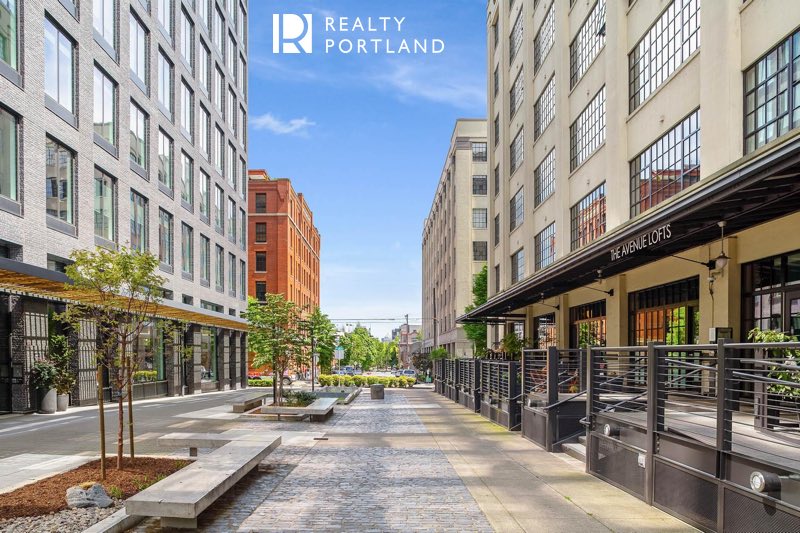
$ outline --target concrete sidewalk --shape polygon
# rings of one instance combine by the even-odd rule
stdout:
[[[587,532],[602,531],[635,532],[660,531],[697,531],[690,526],[620,490],[584,472],[584,464],[564,454],[550,454],[516,433],[509,432],[455,403],[429,391],[412,389],[404,393],[437,445],[444,453],[495,530],[504,532],[521,531],[552,532],[575,531]]]

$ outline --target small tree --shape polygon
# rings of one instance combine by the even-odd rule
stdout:
[[[440,347],[432,350],[429,355],[429,359],[432,360],[444,359],[449,358],[449,352],[445,349]]]
[[[327,315],[322,313],[317,306],[307,320],[309,332],[309,335],[313,341],[312,351],[316,351],[319,357],[318,361],[322,373],[327,374],[331,373],[331,365],[334,355],[336,344],[336,328]]]
[[[72,282],[65,287],[69,298],[79,303],[72,304],[57,318],[77,328],[84,319],[93,323],[97,326],[98,407],[100,411],[101,431],[101,474],[105,479],[105,445],[102,380],[103,368],[108,368],[112,387],[117,393],[118,426],[117,437],[117,470],[122,468],[124,440],[124,403],[127,398],[130,456],[134,458],[134,433],[132,399],[132,378],[138,367],[138,361],[132,347],[146,323],[151,320],[160,302],[164,278],[156,274],[158,259],[150,253],[122,248],[114,251],[99,247],[94,250],[77,250],[71,253],[72,264],[67,267],[66,273]]]
[[[282,294],[267,294],[263,302],[249,297],[246,315],[249,325],[248,346],[254,354],[253,361],[254,366],[270,365],[274,373],[273,386],[275,391],[274,398],[275,405],[282,406],[283,396],[283,375],[292,360],[302,356],[305,344],[305,340],[301,327],[300,311],[294,303],[285,299]]]
[[[481,271],[474,276],[472,289],[473,297],[472,303],[465,308],[465,312],[467,313],[483,305],[488,299],[488,270],[485,264]],[[485,321],[477,323],[464,323],[463,328],[467,338],[473,342],[473,353],[477,353],[480,350],[484,350],[487,345],[487,326]]]
[[[432,363],[429,355],[424,353],[417,353],[412,356],[411,360],[412,364],[417,371],[420,377],[426,375],[430,371],[432,367]]]
[[[509,355],[513,359],[519,359],[523,349],[527,343],[526,339],[520,338],[514,331],[510,331],[502,338],[502,351]]]
[[[72,360],[75,352],[70,346],[67,337],[63,335],[54,335],[50,338],[48,358],[54,367],[55,373],[54,386],[58,395],[62,395],[69,394],[76,382],[76,377],[72,367]]]

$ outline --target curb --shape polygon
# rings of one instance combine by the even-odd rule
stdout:
[[[139,523],[146,517],[142,516],[132,515],[127,515],[124,507],[103,520],[84,530],[83,533],[121,533],[133,527]]]

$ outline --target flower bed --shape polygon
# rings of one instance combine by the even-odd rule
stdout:
[[[355,386],[359,387],[377,384],[381,384],[388,388],[403,388],[413,386],[416,382],[416,378],[408,378],[404,376],[396,377],[369,376],[359,375],[352,376],[344,375],[323,375],[319,375],[319,383],[323,386]]]

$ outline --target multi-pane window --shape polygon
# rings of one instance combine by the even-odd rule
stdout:
[[[129,64],[131,73],[136,76],[143,85],[147,86],[148,77],[147,74],[148,42],[148,34],[142,22],[131,12],[129,19],[129,33],[130,41]]]
[[[93,0],[93,26],[95,31],[105,40],[107,44],[114,48],[116,44],[116,29],[115,24],[116,18],[115,14],[116,0]]]
[[[210,113],[201,103],[200,107],[198,133],[198,147],[201,151],[208,159],[210,156],[209,148],[210,124]]]
[[[159,259],[161,263],[169,266],[173,266],[173,254],[174,224],[173,215],[162,209],[159,209]]]
[[[472,180],[472,195],[487,195],[487,176],[483,175],[473,175]]]
[[[181,248],[181,260],[182,272],[189,275],[193,275],[194,270],[194,257],[193,234],[193,228],[184,223],[181,226],[182,233]]]
[[[163,29],[164,29],[169,36],[172,36],[172,22],[173,0],[157,0],[157,13],[158,21]]]
[[[201,234],[200,254],[199,258],[200,262],[200,276],[201,280],[208,283],[210,280],[210,239],[204,235]]]
[[[130,106],[130,161],[147,170],[148,164],[147,136],[148,124],[148,116],[140,107],[131,101]]]
[[[605,182],[592,191],[571,208],[571,250],[575,250],[595,240],[604,234],[606,230],[606,209]]]
[[[267,268],[267,261],[266,252],[256,252],[255,257],[256,261],[255,262],[255,271],[260,272],[266,272]]]
[[[536,168],[534,172],[534,183],[535,191],[534,206],[537,207],[555,192],[555,149],[552,149],[548,154]]]
[[[266,282],[260,281],[255,282],[256,300],[262,301],[266,300],[266,296],[267,292]]]
[[[486,208],[473,208],[472,213],[472,227],[476,229],[483,229],[487,228],[488,220],[488,214]]]
[[[551,4],[539,30],[534,40],[534,72],[538,71],[553,45],[555,41],[555,17],[554,10],[555,0]]]
[[[630,164],[631,178],[631,217],[649,209],[698,181],[700,177],[700,127],[699,110],[696,110],[632,160]]]
[[[574,87],[583,76],[599,53],[605,42],[605,14],[606,0],[598,0],[592,9],[570,45],[570,88]]]
[[[172,113],[173,105],[172,89],[173,85],[173,64],[168,60],[163,51],[159,51],[158,58],[158,87],[157,96],[159,102],[167,112]]]
[[[48,18],[45,18],[45,92],[48,97],[68,111],[73,114],[74,104],[74,85],[73,81],[75,68],[74,59],[74,42],[67,35]]]
[[[488,254],[488,247],[486,241],[473,241],[473,261],[486,261]]]
[[[700,45],[700,0],[674,0],[638,43],[629,55],[630,111],[634,110],[652,94],[679,66],[685,62]]]
[[[228,255],[228,280],[229,294],[235,297],[236,293],[236,281],[237,277],[236,272],[236,256],[230,252]]]
[[[95,235],[109,241],[115,241],[115,228],[116,214],[114,194],[115,190],[115,179],[96,168],[94,178],[94,221]]]
[[[255,223],[255,242],[260,243],[265,243],[267,240],[267,228],[266,223],[262,222]]]
[[[598,93],[570,126],[570,171],[574,170],[588,158],[605,140],[606,129],[605,106],[605,85]]]
[[[521,128],[512,142],[510,146],[510,166],[511,174],[513,174],[522,163],[524,155],[524,130]]]
[[[198,56],[196,64],[197,68],[197,77],[202,87],[207,94],[210,90],[210,52],[207,46],[201,39]]]
[[[222,188],[216,185],[215,184],[215,188],[214,205],[215,227],[221,234],[224,229],[224,192]]]
[[[158,177],[159,182],[171,190],[173,187],[173,141],[164,131],[159,129],[158,138],[158,154],[159,158]]]
[[[534,140],[538,139],[553,119],[555,114],[555,75],[553,75],[534,105]]]
[[[519,281],[524,278],[525,266],[525,262],[524,247],[511,255],[511,283],[513,284]]]
[[[193,206],[194,202],[193,189],[193,161],[185,152],[181,152],[181,201],[190,206]]]
[[[225,143],[223,130],[218,126],[215,127],[214,150],[214,165],[218,173],[223,174],[224,170],[224,157]]]
[[[235,242],[237,233],[236,216],[236,205],[234,200],[230,197],[228,198],[227,215],[228,233],[230,241]]]
[[[750,152],[794,128],[800,125],[800,32],[796,32],[766,54],[748,69],[744,73],[744,111],[745,119],[744,134],[745,154]]]
[[[94,71],[93,98],[94,102],[93,109],[94,133],[112,145],[116,146],[116,83],[106,75],[102,70],[95,66]]]
[[[190,140],[193,140],[194,130],[194,94],[185,80],[181,84],[181,113],[180,124],[184,131],[189,134]]]
[[[216,245],[215,260],[215,280],[216,290],[223,292],[224,290],[224,250],[222,246]]]
[[[266,193],[256,193],[255,198],[255,213],[267,213],[267,202]]]
[[[18,196],[18,181],[17,177],[18,171],[17,145],[18,143],[18,121],[15,116],[7,112],[4,108],[0,107],[0,196],[16,201]]]
[[[509,231],[512,232],[524,222],[524,189],[520,188],[514,196],[509,200]]]
[[[201,169],[200,174],[199,188],[200,204],[199,208],[201,216],[205,217],[207,222],[209,215],[209,204],[210,176],[205,171]]]
[[[472,160],[478,162],[483,162],[487,161],[487,143],[483,142],[474,142],[471,144],[472,150]]]
[[[181,30],[181,42],[180,47],[181,55],[183,59],[189,67],[189,70],[192,71],[194,66],[193,62],[194,56],[194,25],[186,11],[182,9],[181,14],[180,28]]]
[[[73,201],[74,173],[75,154],[70,150],[52,139],[46,138],[46,214],[70,224],[74,224]]]
[[[523,39],[523,9],[519,14],[513,26],[509,39],[509,62],[513,62],[522,45]]]
[[[130,249],[142,252],[148,252],[149,225],[148,220],[148,211],[149,207],[147,198],[131,190],[130,195]]]
[[[497,214],[494,219],[494,236],[493,245],[496,246],[499,244],[500,240],[501,229],[500,216],[501,215]]]
[[[512,85],[510,92],[510,118],[514,116],[524,100],[524,69],[521,69]]]
[[[535,236],[534,240],[535,256],[535,270],[539,270],[553,263],[555,259],[555,221]]]
[[[0,28],[0,60],[15,70],[17,69],[18,55],[18,35],[17,4],[19,0],[4,0],[0,8],[5,12],[3,17],[2,28]]]

